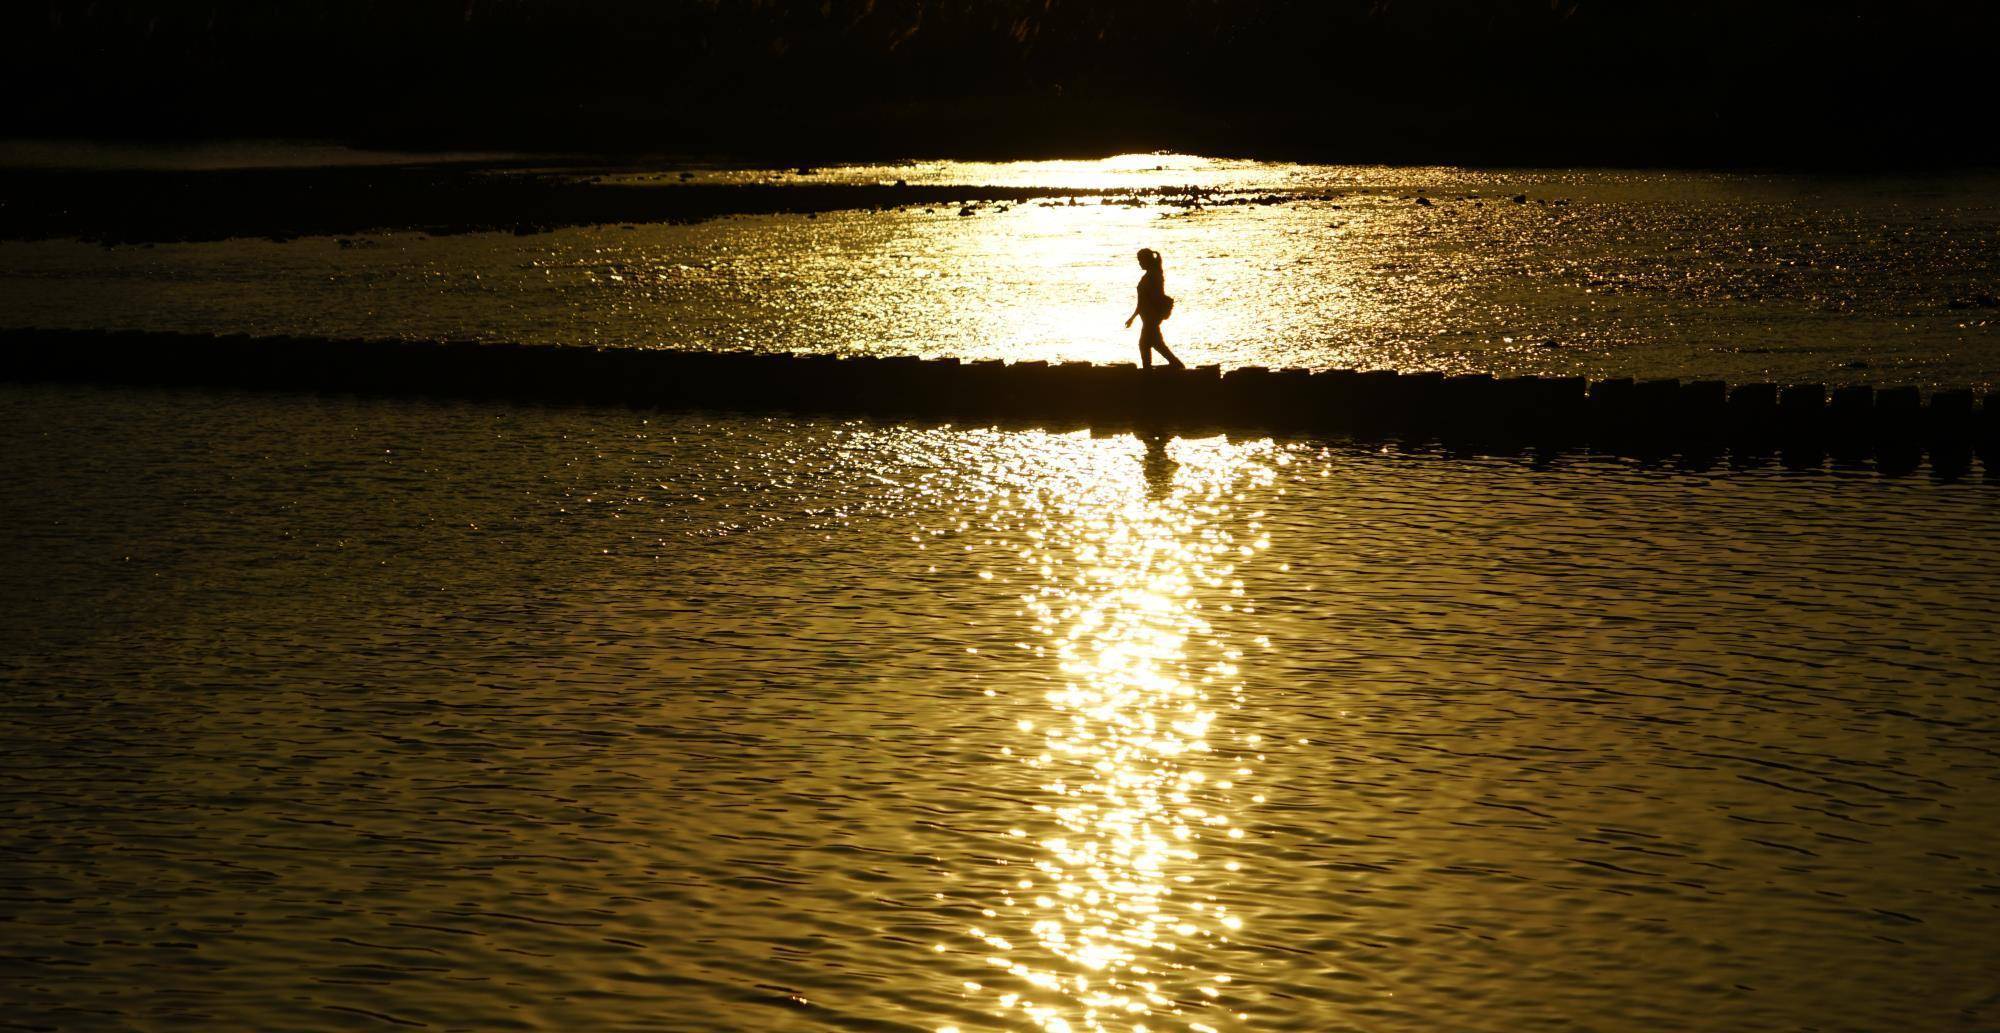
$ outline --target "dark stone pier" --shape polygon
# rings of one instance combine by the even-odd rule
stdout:
[[[1470,444],[1566,446],[1681,453],[1779,449],[1913,459],[1927,450],[1940,465],[1955,465],[1976,451],[1990,459],[2000,438],[2000,396],[1944,389],[1924,399],[1915,387],[1738,384],[1709,381],[1510,377],[1376,371],[1197,367],[1143,371],[1132,365],[684,351],[537,345],[28,329],[0,331],[0,379],[176,385],[753,411],[788,411],[948,420],[1019,420],[1099,427],[1216,428],[1426,438]]]

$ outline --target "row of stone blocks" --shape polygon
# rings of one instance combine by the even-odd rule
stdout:
[[[1144,371],[1130,364],[1015,362],[520,345],[479,342],[424,342],[103,331],[0,330],[5,378],[88,380],[752,410],[784,410],[958,419],[1044,419],[1105,426],[1220,427],[1326,431],[1543,444],[1600,443],[1684,448],[1721,444],[1810,442],[1831,445],[1990,446],[2000,435],[2000,398],[1961,390],[1936,391],[1926,401],[1914,387],[1727,385],[1720,381],[1554,378],[1374,371],[1196,367]]]

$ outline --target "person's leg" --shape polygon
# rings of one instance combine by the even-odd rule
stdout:
[[[1181,364],[1166,347],[1161,332],[1157,323],[1147,325],[1141,340],[1142,351],[1146,354],[1146,368],[1151,369],[1151,355],[1155,350],[1164,358],[1170,368],[1180,368]]]
[[[1152,366],[1152,351],[1153,343],[1158,337],[1157,330],[1149,324],[1144,324],[1139,339],[1139,350],[1142,369],[1150,370]]]

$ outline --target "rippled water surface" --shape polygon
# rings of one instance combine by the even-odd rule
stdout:
[[[636,190],[677,190],[684,173],[693,183],[965,185],[968,204],[815,214],[741,216],[689,225],[643,224],[439,237],[413,233],[108,248],[74,242],[0,243],[0,308],[8,325],[95,326],[677,347],[1132,361],[1136,333],[1120,326],[1131,307],[1139,246],[1161,250],[1177,306],[1166,337],[1188,362],[1815,381],[1990,387],[2000,375],[2000,180],[1987,173],[1879,178],[1711,173],[1306,166],[1167,155],[1128,155],[1096,162],[941,163],[794,170],[702,168],[609,174],[602,181]],[[984,186],[1083,188],[1094,196],[1009,203],[976,201]]]
[[[26,1028],[1339,1030],[1988,1029],[2000,1023],[1996,606],[1994,485],[1836,470],[1689,470],[1575,456],[1544,463],[1308,441],[1189,439],[266,396],[0,388],[0,715],[10,728],[0,755],[0,1015]]]

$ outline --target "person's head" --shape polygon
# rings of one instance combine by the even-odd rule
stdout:
[[[1161,258],[1159,253],[1149,248],[1142,248],[1137,253],[1137,261],[1141,267],[1149,271],[1158,271],[1161,266]]]

